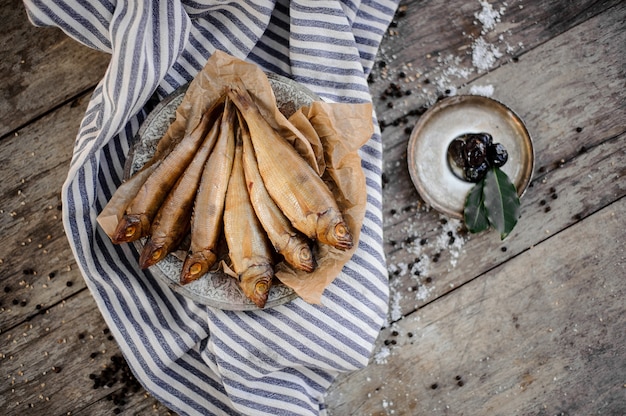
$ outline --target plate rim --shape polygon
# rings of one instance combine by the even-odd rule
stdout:
[[[528,188],[533,176],[535,164],[535,151],[532,137],[521,117],[507,105],[496,99],[480,95],[470,94],[460,94],[440,99],[421,116],[411,132],[407,148],[407,161],[410,178],[419,194],[429,206],[440,212],[453,218],[463,219],[463,206],[458,209],[454,209],[448,205],[444,205],[432,197],[428,190],[428,186],[422,182],[419,176],[417,162],[418,158],[416,152],[421,138],[420,133],[435,115],[449,108],[461,105],[467,105],[470,101],[486,103],[491,106],[498,107],[508,114],[520,128],[522,132],[521,141],[526,151],[527,157],[526,166],[520,170],[520,176],[512,181],[516,186],[518,197],[522,197]],[[470,188],[474,184],[467,182]]]

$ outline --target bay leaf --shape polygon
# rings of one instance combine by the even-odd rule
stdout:
[[[466,198],[464,209],[464,222],[469,231],[473,233],[477,233],[488,229],[490,225],[485,207],[483,202],[484,198],[483,193],[484,181],[481,181],[472,187]]]
[[[520,201],[515,186],[501,169],[495,167],[490,169],[484,179],[483,196],[483,201],[490,224],[499,232],[502,241],[512,231],[517,222],[520,212]]]

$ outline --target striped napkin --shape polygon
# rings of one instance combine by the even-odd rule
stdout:
[[[298,299],[272,309],[241,312],[226,311],[197,304],[175,293],[137,265],[138,254],[130,244],[114,245],[96,224],[96,218],[122,180],[123,168],[132,140],[147,115],[146,104],[154,93],[160,100],[194,78],[216,49],[261,66],[265,70],[294,79],[330,102],[359,103],[372,101],[366,81],[381,39],[395,11],[398,0],[330,0],[326,1],[250,0],[229,1],[207,0],[132,1],[128,0],[24,0],[30,21],[36,26],[56,26],[82,44],[112,54],[107,72],[93,93],[78,134],[68,175],[62,190],[64,227],[82,274],[131,369],[147,391],[178,414],[187,415],[325,415],[324,393],[339,373],[352,371],[367,365],[376,338],[387,316],[388,286],[382,240],[381,135],[375,119],[375,133],[360,151],[368,192],[367,210],[357,252],[323,294],[321,305],[312,305]]]

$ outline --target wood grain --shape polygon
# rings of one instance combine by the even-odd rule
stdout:
[[[6,171],[13,173],[0,182],[0,193],[3,197],[0,224],[4,236],[0,251],[2,262],[0,282],[4,289],[1,300],[4,310],[0,330],[3,332],[43,310],[71,296],[86,286],[78,271],[63,229],[62,220],[60,191],[68,169],[78,125],[86,108],[87,100],[84,96],[76,100],[81,105],[67,105],[27,126],[19,134],[3,139],[0,163]]]
[[[86,47],[71,39],[58,28],[37,28],[29,22],[23,2],[19,0],[3,0],[0,9],[0,19],[2,26],[0,33],[0,107],[0,138],[33,120],[92,88],[102,78],[110,59],[109,55]]]
[[[0,407],[4,409],[6,415],[41,414],[64,414],[69,410],[74,414],[110,414],[115,408],[132,409],[132,414],[169,414],[168,410],[135,384],[121,381],[121,369],[112,377],[101,376],[103,380],[112,385],[94,388],[94,376],[100,376],[107,367],[113,368],[112,357],[116,357],[123,362],[122,355],[87,290],[82,290],[70,298],[52,306],[28,321],[3,333],[3,367],[7,381],[0,389]],[[116,403],[109,398],[123,396],[125,403]],[[129,389],[128,393],[123,394],[123,388]]]
[[[364,370],[342,379],[331,388],[328,400],[332,415],[385,415],[448,414],[489,415],[624,414],[626,407],[623,381],[626,376],[626,335],[623,330],[626,320],[626,306],[620,301],[626,294],[622,277],[626,275],[626,240],[624,236],[626,199],[622,198],[606,207],[596,214],[557,234],[455,291],[454,295],[440,298],[384,331],[381,337],[397,341],[389,349],[389,357],[374,362]]]
[[[455,0],[448,2],[403,1],[394,23],[384,38],[369,84],[383,129],[384,197],[384,240],[391,281],[390,320],[377,341],[369,367],[339,378],[328,393],[327,404],[331,415],[397,415],[446,414],[489,415],[625,414],[626,345],[624,333],[625,224],[623,217],[626,189],[626,94],[626,6],[623,2],[582,0],[577,2],[533,0],[491,3],[501,14],[495,27],[487,31],[476,15],[485,4]],[[83,47],[56,29],[35,28],[28,22],[21,1],[4,0],[0,18],[6,23],[0,31],[0,163],[4,178],[0,183],[0,337],[0,376],[7,380],[0,388],[0,407],[9,415],[111,414],[117,407],[126,414],[163,415],[172,413],[142,389],[127,394],[123,405],[112,400],[124,387],[123,382],[94,389],[91,374],[98,375],[120,354],[77,268],[61,223],[60,189],[67,173],[74,139],[91,91],[107,68],[109,55]],[[472,87],[493,87],[493,97],[512,107],[525,121],[534,139],[537,155],[533,183],[522,199],[522,218],[505,242],[492,232],[469,236],[460,225],[426,207],[409,180],[405,151],[411,129],[425,109],[443,95],[472,92]],[[471,58],[479,36],[502,52],[488,70],[477,70]]]
[[[428,210],[411,184],[406,163],[406,137],[395,127],[386,129],[392,142],[391,148],[385,147],[384,159],[386,176],[396,178],[384,187],[384,231],[393,287],[400,293],[406,293],[417,285],[416,297],[405,296],[399,307],[405,314],[471,279],[544,238],[569,226],[585,216],[624,195],[624,181],[616,181],[611,165],[605,171],[579,175],[582,171],[576,160],[594,147],[623,133],[626,116],[626,101],[617,86],[626,83],[622,62],[626,59],[619,45],[626,43],[624,24],[626,8],[622,6],[615,11],[598,16],[528,53],[516,63],[506,64],[474,82],[495,87],[493,97],[512,107],[524,120],[534,140],[536,162],[533,183],[522,199],[522,211],[519,225],[505,241],[501,242],[495,232],[472,235],[456,234],[456,245],[449,248],[437,240],[451,224],[441,224],[440,214]],[[410,276],[393,272],[420,261],[428,264],[427,272]],[[544,175],[555,170],[563,171],[559,178],[548,181]],[[595,160],[584,169],[602,170],[603,165]],[[608,69],[598,63],[598,59],[613,60]],[[623,158],[612,161],[618,167],[625,165]],[[603,29],[608,29],[615,36],[608,40]],[[565,67],[570,69],[562,76],[555,76]],[[468,92],[473,82],[459,91]],[[582,194],[586,195],[583,203],[578,196]],[[463,267],[453,267],[461,261]]]
[[[549,40],[553,39],[597,15],[620,5],[617,0],[605,1],[585,0],[564,3],[541,0],[532,1],[482,2],[491,6],[492,12],[498,12],[498,22],[489,31],[477,16],[482,12],[483,4],[477,1],[467,2],[460,1],[438,2],[402,1],[392,25],[381,45],[377,61],[370,78],[372,94],[382,122],[387,125],[413,120],[411,112],[418,111],[444,94],[447,88],[454,89],[472,81],[500,66],[515,61]],[[479,69],[472,63],[478,37],[500,53],[488,70]],[[396,83],[404,92],[411,90],[411,96],[381,99],[391,83]]]

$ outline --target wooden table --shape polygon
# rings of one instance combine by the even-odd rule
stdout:
[[[478,1],[403,1],[383,43],[370,82],[384,138],[384,237],[390,280],[390,324],[382,330],[369,366],[359,372],[341,376],[327,394],[328,411],[333,415],[626,415],[626,142],[626,4],[618,0],[594,1],[497,0],[491,9]],[[119,379],[127,368],[75,264],[61,224],[60,188],[68,169],[73,142],[90,94],[107,67],[109,56],[84,48],[57,30],[31,27],[19,0],[3,0],[0,14],[3,28],[0,32],[0,164],[4,178],[0,184],[1,285],[0,300],[0,407],[6,415],[110,414],[116,409],[126,414],[167,414],[171,413],[130,379]],[[494,231],[471,235],[462,231],[462,224],[427,207],[409,178],[406,159],[408,135],[424,110],[442,96],[468,93],[486,94],[510,106],[524,120],[535,142],[534,180],[523,197],[519,224],[503,242]],[[119,381],[109,386],[93,386],[106,367],[116,369]]]

